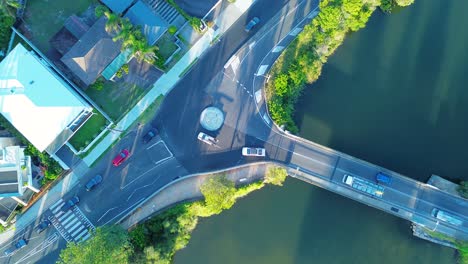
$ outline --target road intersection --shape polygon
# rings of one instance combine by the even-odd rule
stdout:
[[[376,172],[384,169],[319,145],[287,134],[274,124],[269,118],[262,90],[263,85],[268,79],[268,71],[283,49],[295,38],[297,34],[317,13],[318,1],[312,0],[289,1],[285,4],[259,0],[245,15],[244,19],[237,23],[206,53],[168,95],[152,123],[127,135],[84,177],[82,182],[63,197],[63,202],[75,195],[83,199],[73,213],[58,215],[54,207],[50,208],[38,221],[46,217],[55,216],[57,229],[51,228],[40,235],[34,235],[34,225],[22,230],[14,238],[29,237],[28,250],[24,250],[11,258],[3,258],[8,264],[26,260],[41,263],[52,263],[66,243],[62,236],[68,241],[87,237],[81,226],[93,227],[113,223],[136,208],[147,197],[180,176],[224,168],[259,160],[259,158],[243,157],[240,150],[243,146],[264,147],[267,151],[267,159],[287,165],[296,174],[317,182],[322,181],[324,187],[354,199],[352,190],[346,187],[342,181],[344,174],[349,173],[371,180]],[[461,214],[468,219],[467,212],[459,212],[460,207],[468,208],[466,202],[457,200],[461,204],[453,204],[453,198],[406,178],[398,178],[398,174],[391,172],[397,179],[398,189],[387,188],[388,203],[401,208],[403,213],[418,211],[428,226],[434,225],[449,228],[444,224],[430,220],[430,212],[435,205]],[[225,117],[224,124],[217,132],[205,131],[199,123],[199,114],[208,106],[220,108]],[[120,167],[115,168],[111,164],[112,157],[123,148],[129,148],[132,156]],[[258,16],[264,25],[249,35],[243,31],[244,22],[253,16]],[[104,177],[103,185],[90,192],[84,191],[83,184],[98,173]],[[150,127],[156,127],[161,133],[147,145],[141,144],[141,137]],[[197,136],[200,130],[219,139],[218,144],[210,146],[198,140]],[[359,198],[367,201],[368,197],[359,194]],[[411,196],[405,193],[417,190]],[[466,232],[466,226],[458,231]]]

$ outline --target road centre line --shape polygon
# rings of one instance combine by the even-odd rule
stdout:
[[[145,200],[146,197],[142,198],[131,206],[121,212],[105,223],[103,224],[106,225],[117,217],[124,213],[125,212],[129,209],[136,205]]]
[[[112,210],[116,209],[117,208],[119,207],[114,207],[112,208],[107,210],[97,221],[98,222],[108,213]]]
[[[127,198],[127,201],[129,201],[136,191],[143,188],[153,185],[161,176],[160,174],[152,183],[142,186],[134,190],[131,195]]]
[[[133,180],[119,189],[123,190],[124,189],[134,182],[138,180],[143,176],[147,174],[151,171],[155,169],[161,165],[164,162],[168,160],[174,158],[172,157],[167,157],[157,162],[154,167],[148,170]]]

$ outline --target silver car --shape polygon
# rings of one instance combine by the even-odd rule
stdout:
[[[213,137],[206,134],[202,132],[200,132],[197,137],[199,140],[209,145],[213,145],[217,143],[219,141]]]
[[[242,150],[242,155],[245,156],[253,156],[264,157],[266,154],[266,152],[264,148],[259,148],[243,147]]]

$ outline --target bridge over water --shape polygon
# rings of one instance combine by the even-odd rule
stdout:
[[[405,176],[340,152],[336,151],[312,142],[283,133],[277,129],[273,129],[274,133],[270,136],[266,147],[270,158],[287,165],[289,175],[344,196],[423,226],[430,230],[442,233],[457,239],[468,240],[468,200],[448,193],[428,184],[414,180]],[[351,175],[378,185],[375,175],[379,172],[383,172],[393,178],[390,184],[378,184],[385,188],[381,197],[369,194],[351,187],[343,181],[345,175]],[[434,208],[447,212],[463,221],[462,225],[455,225],[448,222],[439,220],[432,215]]]

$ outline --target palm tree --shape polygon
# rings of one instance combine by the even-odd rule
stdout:
[[[21,7],[21,4],[16,0],[0,0],[0,11],[12,17],[15,17],[16,15],[13,11],[12,9],[17,9]]]
[[[105,27],[105,30],[110,33],[110,32],[114,31],[118,31],[120,27],[121,22],[121,18],[117,15],[109,11],[105,11],[104,14],[106,16],[107,20]]]
[[[146,39],[144,38],[138,41],[135,48],[134,55],[135,57],[139,62],[144,61],[151,64],[155,61],[157,57],[156,52],[158,51],[158,47],[156,46],[149,45]]]
[[[128,35],[125,36],[122,43],[122,50],[130,49],[132,52],[133,53],[135,52],[137,44],[140,38],[138,37],[140,37],[138,33],[139,31],[132,28]]]
[[[117,34],[113,39],[114,42],[118,41],[120,39],[124,39],[124,40],[128,38],[130,34],[132,34],[133,25],[131,23],[128,18],[125,18],[121,20],[120,29],[119,29]]]

